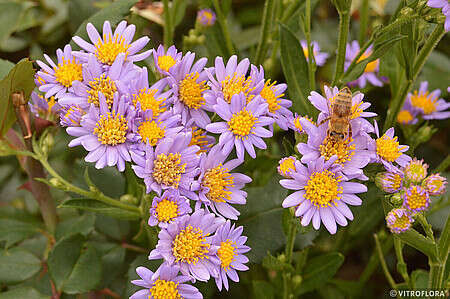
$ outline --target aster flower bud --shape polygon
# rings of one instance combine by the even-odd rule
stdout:
[[[397,192],[401,189],[403,185],[404,175],[400,172],[383,172],[377,174],[375,180],[375,182],[378,188],[379,188],[385,192],[389,193],[393,193]]]
[[[421,182],[427,175],[427,170],[429,166],[425,163],[423,163],[423,160],[417,160],[417,158],[415,158],[409,162],[410,163],[406,165],[403,170],[405,175],[405,179],[410,182],[416,184]]]
[[[420,186],[414,185],[405,190],[403,194],[403,207],[412,212],[415,213],[426,210],[428,208],[430,200],[428,192],[422,187]]]
[[[406,231],[410,228],[413,221],[412,217],[408,214],[407,210],[402,208],[398,208],[400,209],[394,209],[390,211],[386,217],[386,222],[388,227],[392,233],[397,233],[395,234],[401,233]]]
[[[128,204],[135,205],[139,202],[138,201],[137,198],[133,196],[130,194],[125,194],[120,197],[120,201]]]
[[[429,194],[434,196],[443,194],[445,191],[447,182],[446,178],[442,177],[438,172],[437,174],[433,174],[428,177],[423,181],[422,186],[427,190]]]
[[[288,157],[283,158],[279,161],[279,165],[277,169],[279,174],[284,177],[287,178],[291,178],[290,173],[293,171],[295,171],[295,163],[297,160],[294,156],[290,156]]]
[[[395,206],[401,206],[403,202],[403,200],[400,194],[401,193],[397,193],[392,196],[391,195],[390,202]]]
[[[294,288],[300,285],[302,281],[303,280],[301,275],[294,275],[292,279],[292,281]]]

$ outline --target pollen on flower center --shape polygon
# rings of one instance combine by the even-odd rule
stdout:
[[[181,177],[185,172],[186,163],[182,164],[181,161],[181,154],[177,153],[170,153],[167,155],[161,152],[157,157],[154,162],[154,166],[152,175],[156,182],[170,187],[177,188],[179,184]]]
[[[402,110],[398,113],[397,118],[397,122],[401,123],[402,124],[406,124],[410,123],[413,119],[413,117],[411,113],[407,110]]]
[[[158,221],[163,222],[168,222],[178,216],[178,207],[177,203],[166,199],[164,199],[158,203],[155,209],[157,215]]]
[[[195,265],[199,259],[209,258],[205,254],[209,253],[210,244],[206,243],[206,236],[201,229],[193,227],[189,225],[189,226],[179,232],[172,243],[172,252],[177,262],[179,261]]]
[[[103,73],[100,77],[96,78],[92,81],[88,82],[91,89],[87,91],[89,93],[88,100],[89,103],[94,103],[98,108],[99,104],[99,91],[103,94],[105,98],[109,108],[112,106],[114,99],[114,93],[117,92],[117,88],[115,82],[108,77]]]
[[[178,284],[173,281],[168,281],[160,279],[159,279],[155,281],[153,285],[150,289],[151,297],[155,299],[182,299],[181,295],[178,292]]]
[[[108,112],[108,115],[101,115],[99,120],[96,124],[96,126],[94,129],[94,134],[97,135],[98,141],[102,143],[102,144],[115,146],[115,145],[123,143],[126,141],[126,137],[128,126],[126,119],[120,114],[116,114],[113,110],[113,113]]]
[[[321,155],[326,158],[324,160],[329,160],[333,155],[337,155],[338,159],[335,162],[339,164],[343,164],[351,160],[351,158],[354,154],[355,145],[351,143],[353,140],[352,138],[337,142],[334,139],[326,137],[323,142],[323,144],[319,146]]]
[[[57,69],[56,67],[54,76],[55,74],[56,81],[60,83],[66,87],[71,87],[74,80],[75,81],[81,81],[83,80],[82,71],[82,65],[75,62],[75,57],[71,60],[65,60],[63,57],[63,62],[58,64]]]
[[[402,153],[400,152],[401,148],[399,146],[399,142],[397,141],[397,137],[391,138],[386,135],[384,135],[376,140],[377,154],[385,160],[389,162],[393,162],[394,161],[401,156]]]
[[[231,103],[232,96],[243,92],[247,100],[247,104],[251,100],[249,97],[249,93],[255,89],[250,87],[252,83],[251,77],[245,78],[245,75],[238,76],[235,72],[232,77],[228,76],[221,83],[223,95],[226,102]]]
[[[200,147],[200,150],[196,153],[199,154],[203,152],[206,152],[207,150],[211,145],[206,139],[206,135],[204,130],[196,127],[195,126],[191,128],[191,138],[190,142],[188,146],[192,146],[195,145]]]
[[[398,190],[402,185],[402,180],[403,180],[400,174],[394,173],[392,175],[388,176],[385,177],[385,180],[390,182],[391,184],[391,188],[395,190]]]
[[[244,109],[235,114],[233,114],[230,120],[229,122],[228,120],[228,126],[235,136],[236,135],[241,138],[247,137],[250,133],[257,121],[257,118],[253,116],[251,112],[247,111],[244,107]]]
[[[270,113],[274,113],[281,108],[279,104],[280,102],[279,98],[283,96],[284,96],[284,94],[276,95],[274,90],[274,86],[276,83],[276,81],[272,83],[270,83],[270,79],[266,81],[264,86],[261,92],[260,91],[260,96],[264,99],[265,99],[268,104],[268,108]]]
[[[405,198],[405,203],[408,208],[413,211],[420,211],[425,209],[428,205],[428,203],[429,197],[427,193],[422,187],[418,186],[414,186],[410,188],[406,191]]]
[[[328,170],[324,170],[321,172],[314,172],[310,177],[305,187],[305,197],[313,204],[317,207],[327,207],[336,201],[340,199],[340,195],[343,191],[339,184],[341,177],[336,177],[336,175]]]
[[[176,61],[175,60],[172,56],[168,55],[163,55],[165,56],[159,56],[157,61],[159,68],[160,68],[165,71],[168,72],[171,67],[175,65]]]
[[[363,111],[361,107],[361,106],[363,103],[362,101],[354,105],[352,105],[351,114],[351,119],[354,119],[360,116]]]
[[[221,262],[221,267],[226,271],[229,269],[231,264],[235,258],[236,254],[236,247],[235,249],[236,243],[229,239],[225,241],[221,242],[220,248],[217,250],[217,254]]]
[[[208,89],[204,81],[197,83],[197,79],[199,78],[199,74],[197,72],[195,73],[186,74],[185,78],[181,81],[179,89],[180,100],[187,106],[192,109],[197,109],[201,107],[205,103],[205,99],[201,96],[203,92]]]
[[[397,216],[395,219],[394,225],[397,229],[402,230],[409,228],[410,224],[410,220],[406,213],[400,217]]]
[[[380,59],[376,59],[376,60],[369,62],[366,66],[364,72],[367,73],[374,72],[378,66],[379,60]],[[368,54],[363,54],[358,60],[357,62],[359,62],[369,57],[372,53],[366,53]]]
[[[101,38],[95,45],[96,49],[96,56],[98,60],[105,64],[112,65],[116,58],[120,53],[125,53],[127,56],[129,45],[125,44],[125,39],[120,36],[115,36],[113,39],[110,33],[107,37],[104,33],[102,42]]]
[[[285,158],[280,161],[278,169],[280,174],[284,176],[290,177],[289,173],[296,170],[295,165],[295,161],[296,161],[294,157],[288,157],[286,158]]]
[[[206,172],[202,181],[203,186],[210,190],[206,193],[206,197],[210,200],[216,202],[224,202],[230,199],[230,194],[232,193],[229,188],[233,187],[234,180],[227,168],[224,168],[221,163],[217,167],[210,169]]]
[[[416,90],[413,95],[411,97],[411,102],[412,106],[419,108],[423,110],[424,114],[430,114],[436,111],[436,106],[437,98],[433,100],[430,95],[428,91],[423,94],[419,94]]]
[[[152,121],[148,120],[141,123],[138,128],[138,133],[141,137],[142,138],[142,142],[144,142],[152,146],[155,146],[159,140],[165,136],[165,127],[161,122],[157,121]]]
[[[138,94],[133,94],[133,103],[136,108],[138,103],[139,103],[142,110],[144,111],[148,110],[152,110],[152,116],[155,118],[159,116],[159,115],[167,109],[164,108],[165,100],[166,99],[156,100],[155,95],[158,90],[154,89],[148,89],[144,88],[146,89],[140,89]]]

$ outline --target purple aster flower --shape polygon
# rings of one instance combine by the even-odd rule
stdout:
[[[336,164],[337,155],[327,161],[322,157],[309,162],[306,167],[300,163],[297,163],[295,172],[291,172],[292,179],[283,179],[279,182],[284,188],[296,191],[287,197],[282,204],[283,208],[295,207],[295,217],[301,217],[301,225],[306,226],[312,221],[314,229],[319,230],[321,221],[331,234],[335,234],[337,229],[336,223],[342,226],[347,226],[347,219],[353,220],[353,215],[347,205],[361,205],[362,201],[355,193],[360,193],[367,192],[367,187],[361,183],[351,182],[339,174],[342,166]]]
[[[130,144],[130,131],[135,114],[134,110],[124,98],[120,98],[116,91],[111,108],[109,108],[105,98],[100,92],[99,97],[100,107],[97,107],[92,104],[89,110],[81,119],[80,126],[69,126],[66,130],[69,135],[77,137],[70,142],[68,146],[71,147],[82,145],[89,153],[84,160],[88,162],[96,162],[95,168],[99,169],[107,166],[113,166],[117,165],[119,171],[125,170],[125,161],[131,161],[129,150]]]
[[[383,81],[378,77],[379,67],[379,59],[375,60],[367,64],[363,73],[359,78],[354,81],[350,82],[349,85],[357,85],[361,88],[365,88],[367,81],[371,84],[375,86],[383,86]],[[360,46],[356,40],[348,44],[347,43],[346,54],[345,69],[347,69],[360,50]],[[372,50],[373,46],[371,45],[358,60],[357,63],[367,58],[372,54]]]
[[[207,155],[203,155],[200,164],[200,174],[197,180],[192,185],[191,190],[196,192],[196,196],[190,199],[197,200],[196,209],[198,209],[203,203],[207,209],[211,209],[215,213],[230,219],[236,220],[240,214],[231,204],[246,204],[247,192],[239,190],[252,181],[250,177],[240,173],[231,173],[231,171],[243,162],[238,159],[236,159],[225,162],[227,155],[223,154],[217,145],[211,149]]]
[[[64,106],[59,112],[60,121],[60,125],[64,127],[77,127],[81,126],[81,122],[82,116],[86,114],[86,112],[78,106],[76,105],[73,105],[69,106]]]
[[[157,225],[161,228],[167,228],[168,224],[178,219],[183,216],[192,212],[189,201],[186,197],[180,195],[178,191],[174,189],[168,189],[159,197],[155,196],[152,202],[152,206],[150,209],[150,216],[148,221],[148,225],[153,226]]]
[[[268,138],[273,136],[272,132],[262,127],[273,123],[273,119],[264,115],[268,105],[267,103],[261,103],[260,96],[256,97],[247,104],[244,92],[233,96],[231,100],[231,104],[226,103],[223,99],[218,98],[218,104],[214,105],[214,111],[225,121],[208,124],[206,130],[213,133],[220,134],[219,144],[222,148],[222,154],[227,155],[236,147],[237,156],[243,162],[246,150],[252,158],[257,157],[253,146],[264,150],[267,147],[262,138]]]
[[[168,83],[173,91],[172,99],[174,114],[181,114],[181,121],[184,126],[191,118],[195,124],[204,129],[210,122],[209,117],[204,109],[207,109],[206,105],[206,101],[204,97],[205,92],[208,88],[206,82],[208,78],[207,73],[203,70],[207,62],[207,58],[202,58],[194,63],[195,53],[187,52],[180,62],[171,70],[171,75],[167,77]]]
[[[447,182],[446,178],[442,177],[438,172],[437,174],[433,174],[428,177],[424,180],[422,184],[426,190],[427,190],[430,195],[435,196],[443,194],[445,191]]]
[[[305,118],[312,124],[316,125],[316,124],[313,120],[313,119],[308,116],[302,116],[295,113],[295,115],[294,117],[290,119],[288,124],[289,128],[300,134],[305,133],[305,132],[300,122],[300,119]]]
[[[111,107],[113,102],[115,93],[119,91],[119,97],[128,92],[128,85],[131,80],[138,75],[137,67],[130,63],[124,63],[125,55],[121,53],[110,67],[106,71],[97,60],[93,54],[89,55],[87,63],[83,64],[83,81],[73,81],[73,93],[68,94],[63,98],[58,101],[62,106],[77,105],[83,109],[87,110],[92,102],[97,108],[99,105],[99,95],[101,94],[105,97],[108,107]]]
[[[204,153],[208,153],[212,147],[216,142],[216,141],[215,137],[208,135],[205,130],[194,126],[191,126],[192,120],[186,124],[186,128],[184,130],[185,133],[190,133],[191,135],[191,140],[189,144],[190,145],[194,145],[199,146],[200,150],[196,153],[199,154]]]
[[[394,128],[389,129],[380,137],[378,126],[376,120],[374,126],[377,139],[373,139],[369,137],[368,142],[368,149],[370,153],[371,157],[371,163],[382,163],[387,171],[393,170],[397,167],[392,164],[395,162],[402,167],[405,167],[409,162],[412,158],[404,154],[410,147],[406,145],[400,145],[398,141],[398,137],[394,135]]]
[[[390,211],[386,217],[386,222],[388,227],[392,233],[396,233],[396,234],[404,232],[408,230],[411,226],[414,221],[411,216],[406,209],[401,208],[397,208]]]
[[[390,193],[395,193],[400,191],[401,190],[403,186],[404,176],[403,172],[396,170],[392,171],[390,171],[377,174],[375,180],[377,186],[385,192]]]
[[[425,81],[420,84],[419,90],[415,90],[413,94],[409,93],[406,101],[409,101],[413,107],[419,110],[421,114],[423,119],[445,119],[450,117],[450,111],[445,111],[450,107],[450,103],[447,102],[443,99],[439,99],[441,92],[438,88],[430,93],[428,90],[428,83],[429,82]]]
[[[370,122],[365,119],[378,115],[376,113],[364,111],[371,106],[371,103],[363,101],[364,97],[364,94],[358,92],[353,94],[352,99],[352,113],[350,119],[350,123],[352,130],[359,131],[360,129],[365,132],[370,133],[374,132],[374,129]],[[312,91],[310,96],[308,96],[308,99],[314,107],[318,109],[321,113],[319,115],[317,123],[319,124],[330,117],[331,113],[331,107],[335,100],[336,95],[339,93],[339,89],[336,86],[332,89],[327,86],[324,86],[325,97],[314,91]]]
[[[447,0],[428,0],[427,4],[429,7],[436,8],[441,8],[442,10],[442,12],[446,19],[445,18],[445,22],[444,27],[446,32],[450,31],[450,2]]]
[[[250,268],[244,264],[250,260],[243,254],[251,251],[250,247],[244,245],[247,240],[247,236],[242,236],[243,228],[242,226],[235,228],[235,224],[231,225],[231,223],[228,219],[227,222],[217,229],[217,231],[213,238],[212,243],[218,246],[217,255],[220,259],[219,274],[215,279],[219,291],[222,291],[222,284],[227,291],[229,287],[228,278],[235,282],[239,282],[237,271],[246,271]]]
[[[338,142],[333,138],[329,138],[327,134],[328,124],[324,123],[318,126],[318,127],[305,118],[301,118],[300,122],[304,130],[308,135],[308,139],[307,143],[299,143],[297,146],[297,150],[303,155],[301,160],[304,164],[315,160],[320,157],[324,157],[326,161],[330,160],[333,156],[337,155],[336,163],[342,165],[342,173],[349,179],[357,178],[361,180],[365,180],[369,179],[363,174],[363,168],[370,162],[370,154],[367,148],[367,134],[361,135],[356,127],[352,127],[352,136],[345,140]]]
[[[320,47],[317,41],[311,41],[311,44],[315,63],[319,66],[323,66],[328,58],[329,54],[324,52],[320,52]],[[305,40],[301,40],[300,42],[303,50],[304,55],[307,61],[309,57],[307,41]]]
[[[272,82],[269,78],[264,84],[263,89],[258,93],[264,102],[268,104],[268,108],[267,115],[273,118],[280,128],[284,130],[288,130],[289,124],[289,120],[292,119],[293,115],[291,111],[288,108],[292,106],[292,102],[289,100],[283,98],[285,94],[284,93],[287,88],[287,85],[283,83],[278,85],[276,81]],[[251,78],[258,82],[264,81],[264,70],[261,65],[259,71],[256,66],[252,65],[251,68]]]
[[[213,235],[219,226],[223,224],[224,220],[200,208],[191,215],[185,215],[173,222],[169,224],[167,228],[162,228],[158,235],[159,239],[155,249],[150,252],[149,259],[162,259],[171,266],[179,266],[180,270],[183,275],[189,275],[195,279],[202,281],[208,281],[211,276],[216,277],[219,275],[217,267],[221,263],[217,255],[218,246],[212,243]]]
[[[158,49],[153,51],[154,62],[156,69],[159,73],[163,75],[167,75],[172,72],[172,67],[176,65],[182,58],[182,53],[177,51],[177,49],[173,46],[169,47],[166,53],[163,45],[159,45]]]
[[[222,57],[216,57],[214,67],[206,69],[209,79],[209,83],[211,90],[206,92],[205,99],[209,108],[218,103],[218,99],[221,99],[230,104],[233,96],[242,93],[245,95],[246,102],[248,103],[257,95],[261,92],[265,84],[263,76],[254,77],[246,76],[251,62],[246,58],[238,63],[236,54],[230,57],[225,67]]]
[[[405,189],[402,195],[403,201],[403,207],[412,212],[413,213],[417,213],[426,210],[428,207],[430,202],[430,198],[428,193],[425,188],[420,186],[414,185]]]
[[[296,171],[296,164],[299,163],[300,163],[297,159],[297,158],[293,156],[289,156],[289,157],[282,158],[279,162],[279,166],[277,167],[278,173],[282,176],[286,178],[292,178],[290,174]]]
[[[48,55],[44,54],[44,57],[50,66],[39,60],[35,61],[41,69],[36,74],[36,80],[40,91],[45,93],[45,99],[54,96],[59,99],[65,96],[67,92],[72,92],[73,88],[72,84],[76,81],[80,81],[83,79],[82,68],[82,63],[76,58],[74,56],[70,45],[66,45],[63,52],[60,48],[56,51],[57,59],[57,63],[56,65]]]
[[[132,151],[131,154],[132,158],[136,165],[132,166],[137,176],[144,179],[144,182],[147,188],[147,193],[154,191],[161,196],[161,190],[171,188],[179,190],[181,195],[191,198],[193,192],[189,191],[195,176],[198,174],[196,169],[199,163],[199,157],[196,153],[200,150],[198,146],[189,146],[191,138],[190,134],[178,133],[175,137],[171,138],[167,137],[161,140],[155,148],[148,146],[146,148],[144,157]]]
[[[58,115],[59,111],[61,110],[61,106],[57,103],[54,96],[52,96],[49,98],[45,98],[41,95],[33,91],[31,94],[31,100],[29,103],[30,111],[36,116],[44,118],[48,118],[52,116],[53,115]]]
[[[138,291],[131,296],[130,299],[163,299],[174,298],[197,299],[202,299],[203,297],[196,287],[185,283],[191,280],[191,277],[183,275],[179,275],[179,267],[174,265],[170,266],[164,263],[159,267],[155,273],[144,267],[140,267],[136,268],[136,272],[140,277],[141,279],[132,281],[133,284],[144,288],[146,288]]]
[[[412,106],[411,102],[411,98],[409,95],[406,99],[402,108],[399,112],[397,116],[397,122],[401,124],[408,125],[416,124],[418,122],[418,118],[417,117],[420,111],[419,109]]]
[[[423,181],[427,175],[427,170],[429,166],[428,164],[424,163],[423,164],[423,159],[421,160],[417,160],[417,158],[414,158],[402,169],[405,175],[406,180],[409,182],[417,184]]]
[[[199,10],[197,14],[197,21],[201,23],[203,25],[207,27],[213,26],[215,24],[216,18],[216,14],[211,9],[207,8],[205,9]]]
[[[111,66],[120,54],[124,55],[125,61],[134,62],[143,60],[151,54],[151,50],[139,53],[147,44],[149,42],[149,38],[145,36],[140,38],[136,41],[132,42],[136,29],[136,25],[127,25],[126,21],[119,22],[113,34],[109,21],[105,21],[103,25],[102,37],[92,23],[88,23],[85,27],[91,43],[88,42],[77,36],[72,38],[75,43],[88,53],[80,52],[76,53],[77,57],[87,62],[91,53],[94,54],[100,63]]]

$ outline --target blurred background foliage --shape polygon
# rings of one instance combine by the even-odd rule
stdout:
[[[58,210],[60,219],[55,236],[56,245],[47,262],[43,260],[49,249],[49,241],[42,228],[38,207],[31,195],[21,187],[26,181],[26,175],[15,158],[0,157],[0,244],[9,249],[0,253],[0,298],[50,298],[52,288],[49,277],[48,264],[56,263],[56,284],[64,285],[62,298],[126,298],[137,289],[128,282],[136,277],[135,268],[141,264],[155,270],[158,264],[146,258],[151,246],[157,241],[141,229],[145,222],[120,220],[102,215],[64,207]],[[302,227],[295,243],[294,261],[299,270],[297,294],[305,298],[385,298],[389,289],[375,255],[373,234],[379,232],[389,267],[395,269],[395,257],[392,247],[392,240],[385,231],[384,216],[380,202],[381,191],[375,188],[362,195],[364,205],[352,208],[356,219],[332,237],[324,230],[318,232]],[[286,151],[284,144],[294,144],[293,132],[279,132],[275,134],[265,151],[259,151],[256,159],[247,161],[238,170],[254,178],[248,189],[248,203],[238,208],[241,213],[239,224],[244,225],[244,232],[252,249],[250,253],[250,271],[240,273],[241,282],[232,284],[229,292],[218,293],[213,282],[196,284],[206,298],[276,298],[281,292],[281,278],[279,274],[283,269],[281,250],[285,244],[285,222],[291,219],[280,206],[286,192],[279,184],[275,166],[281,157],[290,153]],[[0,0],[0,58],[16,63],[24,57],[41,60],[44,52],[53,57],[56,50],[67,44],[83,22],[114,2],[105,0]],[[75,185],[86,187],[83,173],[86,166],[94,184],[106,194],[119,199],[131,187],[123,175],[111,168],[97,170],[83,161],[84,152],[80,147],[67,149],[68,137],[62,129],[56,129],[49,161],[59,173]],[[205,30],[205,41],[193,40],[190,30],[194,27],[197,8],[212,7],[210,1],[180,1],[175,18],[175,43],[179,49],[195,51],[198,56],[207,56],[211,65],[216,56],[229,56],[218,24]],[[259,39],[264,0],[221,0],[221,6],[228,19],[232,40],[240,57],[254,57]],[[324,67],[319,68],[317,75],[320,86],[331,83],[337,40],[338,16],[329,0],[315,0],[312,21],[312,40],[318,41],[323,51],[330,53],[331,57]],[[137,36],[148,35],[151,39],[149,49],[162,43],[163,31],[162,2],[140,0],[133,8],[130,15],[127,8],[106,19],[118,21],[123,18],[137,26]],[[431,90],[438,87],[448,99],[447,87],[450,76],[450,36],[447,34],[430,57],[416,83],[427,79]],[[439,130],[431,139],[416,149],[416,156],[425,160],[433,170],[448,154],[449,120],[432,122]],[[405,246],[405,257],[416,286],[426,286],[427,274],[427,260],[425,255]],[[399,1],[393,0],[372,0],[370,14],[369,31],[388,20]],[[368,87],[362,90],[372,105],[371,109],[384,118],[390,97],[389,85],[380,88]],[[440,210],[431,208],[429,219],[436,231],[441,230],[449,211],[447,191],[438,202],[447,203]],[[285,83],[279,58],[276,53],[263,62],[271,78]],[[303,1],[298,1],[299,5],[285,21],[285,25],[300,39],[304,38],[299,22]],[[357,39],[360,1],[353,1],[350,40]],[[59,204],[70,198],[69,194],[52,188],[52,193]],[[381,67],[389,65],[390,54],[382,57]],[[307,264],[303,265],[306,256],[298,250],[309,247]]]

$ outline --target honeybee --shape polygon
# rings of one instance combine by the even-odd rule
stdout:
[[[335,101],[329,108],[330,112],[330,116],[322,121],[322,123],[329,120],[327,132],[327,137],[336,143],[344,141],[352,136],[352,132],[350,122],[351,117],[352,101],[352,93],[348,87],[343,87],[338,93],[335,97]]]

